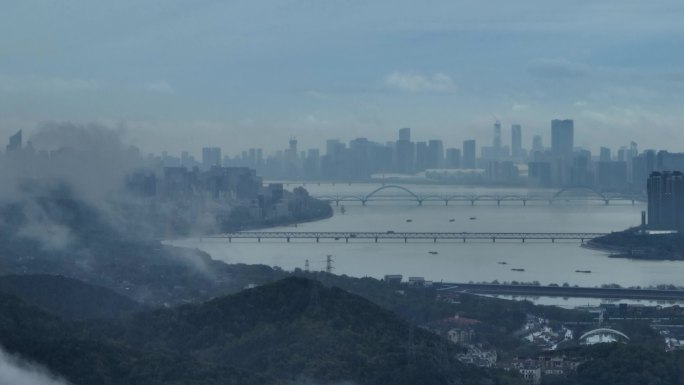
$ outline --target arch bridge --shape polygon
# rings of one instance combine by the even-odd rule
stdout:
[[[364,207],[368,202],[377,201],[408,201],[415,202],[421,205],[425,202],[442,202],[448,206],[450,202],[467,202],[474,206],[478,202],[493,202],[500,206],[502,202],[521,202],[523,206],[532,201],[548,202],[550,205],[557,201],[599,201],[607,205],[612,201],[631,201],[632,206],[638,201],[642,201],[646,198],[638,194],[604,193],[589,187],[569,187],[561,189],[554,193],[533,193],[529,194],[509,193],[491,194],[465,193],[457,194],[431,193],[419,194],[402,185],[384,185],[366,194],[334,195],[322,195],[314,196],[315,198],[332,202],[339,206],[340,202],[360,202]],[[397,190],[402,194],[386,195],[380,193],[387,190]]]

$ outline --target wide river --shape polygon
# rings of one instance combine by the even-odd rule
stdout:
[[[287,244],[284,240],[239,240],[191,238],[171,241],[170,244],[204,250],[214,258],[230,263],[263,264],[280,267],[285,270],[304,269],[307,259],[311,270],[324,270],[326,255],[332,255],[335,273],[359,277],[368,276],[380,278],[387,274],[424,277],[429,280],[450,282],[487,281],[509,282],[514,281],[596,286],[611,283],[627,286],[646,286],[662,284],[684,285],[684,262],[670,261],[644,261],[610,258],[607,253],[581,247],[579,241],[550,242],[546,241],[496,241],[473,241],[463,242],[439,241],[382,241],[374,244],[372,240],[326,241],[297,240]],[[363,206],[357,202],[345,202],[345,214],[335,207],[335,215],[328,219],[298,225],[271,229],[266,231],[331,231],[492,232],[607,232],[620,230],[639,224],[641,211],[646,209],[645,204],[626,202],[611,202],[608,206],[599,201],[577,202],[528,202],[526,206],[514,201],[504,202],[499,206],[491,202],[478,202],[472,207],[469,202],[458,203],[426,202],[422,207],[413,202],[376,202]],[[419,195],[438,194],[527,194],[528,190],[470,188],[420,185],[407,187]],[[365,195],[380,186],[373,184],[308,184],[304,187],[313,195]],[[401,195],[401,191],[384,190],[382,194]],[[590,270],[592,273],[579,273],[575,270]]]

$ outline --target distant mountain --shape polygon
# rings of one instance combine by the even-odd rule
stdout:
[[[61,276],[41,274],[34,275],[10,275],[0,276],[0,292],[15,295],[27,303],[35,306],[64,319],[74,319],[109,318],[133,313],[145,309],[142,305],[128,298],[103,287],[87,284],[78,280]]]

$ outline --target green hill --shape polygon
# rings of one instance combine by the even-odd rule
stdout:
[[[40,274],[36,275],[10,275],[0,276],[0,292],[15,295],[27,303],[35,306],[64,319],[72,319],[109,318],[133,313],[144,309],[141,305],[130,299],[104,288],[92,285],[73,279],[61,276]]]
[[[452,357],[456,349],[428,331],[412,327],[397,316],[362,298],[337,288],[327,288],[315,281],[295,277],[200,304],[186,305],[176,308],[143,313],[134,316],[128,321],[115,321],[110,325],[100,325],[99,331],[113,340],[121,340],[140,349],[177,353],[182,352],[206,362],[226,362],[249,371],[287,380],[306,378],[322,381],[352,381],[362,384],[406,384],[497,383],[501,380],[491,373],[461,364]]]

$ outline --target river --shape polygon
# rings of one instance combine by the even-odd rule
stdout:
[[[311,270],[324,270],[326,255],[332,255],[334,273],[360,277],[365,276],[380,278],[387,274],[424,277],[429,280],[451,282],[510,281],[596,286],[611,283],[627,286],[646,286],[662,284],[684,285],[684,261],[645,261],[611,258],[604,252],[581,247],[578,241],[551,242],[545,241],[497,241],[439,242],[435,244],[431,241],[382,241],[376,244],[369,240],[325,241],[298,240],[287,243],[283,240],[239,240],[190,238],[172,241],[173,245],[196,248],[206,251],[214,258],[230,263],[265,264],[291,270],[304,267],[307,259]],[[362,231],[517,232],[606,232],[621,230],[639,223],[641,211],[646,209],[645,204],[626,202],[612,202],[607,206],[599,201],[559,201],[551,205],[547,202],[529,202],[524,207],[520,201],[502,202],[500,206],[493,202],[477,202],[473,207],[469,202],[451,203],[446,207],[443,202],[425,202],[421,207],[414,202],[375,202],[363,206],[358,202],[346,202],[344,215],[335,207],[335,216],[320,221],[270,229],[274,231]],[[525,190],[472,188],[421,185],[408,187],[418,194],[515,194],[537,193]],[[361,195],[369,193],[379,186],[374,184],[332,185],[306,184],[311,195]],[[579,273],[575,270],[590,270],[592,273]],[[402,191],[386,192],[395,195]]]

